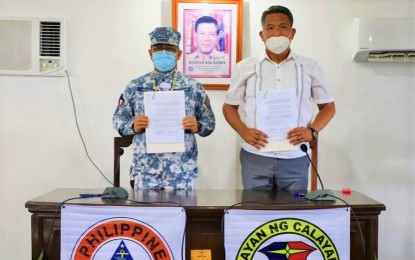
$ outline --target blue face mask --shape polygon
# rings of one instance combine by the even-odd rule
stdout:
[[[173,52],[162,50],[164,51],[160,51],[153,53],[153,63],[156,69],[161,72],[167,72],[173,70],[176,64],[176,54]]]

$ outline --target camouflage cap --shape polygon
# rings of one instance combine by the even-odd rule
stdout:
[[[158,44],[167,44],[171,45],[180,46],[179,45],[181,38],[181,34],[170,27],[157,27],[150,33],[149,33],[151,44],[151,46]]]

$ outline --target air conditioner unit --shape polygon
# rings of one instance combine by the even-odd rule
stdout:
[[[354,56],[354,61],[368,61],[391,62],[415,62],[415,18],[357,18],[355,19],[358,35],[357,51]]]
[[[64,23],[63,19],[33,18],[0,17],[0,74],[7,75],[28,75],[51,76],[65,76],[65,66],[66,62],[65,57],[66,48],[65,44]]]

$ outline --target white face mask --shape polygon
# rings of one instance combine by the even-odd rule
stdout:
[[[284,52],[290,45],[290,41],[291,42],[288,37],[282,36],[273,36],[275,37],[271,37],[266,40],[265,44],[268,49],[275,54],[280,54]]]

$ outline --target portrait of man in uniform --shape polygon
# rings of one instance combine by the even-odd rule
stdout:
[[[230,77],[231,70],[230,61],[230,54],[226,47],[226,35],[223,18],[219,16],[220,22],[215,17],[205,15],[197,18],[192,25],[192,29],[190,39],[191,44],[189,53],[185,52],[184,59],[184,74],[195,78],[200,77],[206,78],[223,77]]]

